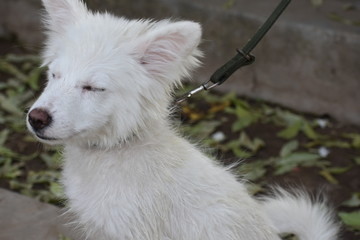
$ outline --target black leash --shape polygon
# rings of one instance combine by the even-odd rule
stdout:
[[[272,26],[283,12],[292,0],[282,0],[269,17],[265,22],[258,30],[255,34],[241,50],[237,49],[237,54],[231,59],[217,70],[215,72],[210,78],[209,80],[177,100],[176,103],[180,103],[184,101],[188,98],[197,93],[203,90],[208,90],[220,85],[228,79],[235,71],[244,66],[252,64],[255,60],[255,57],[252,55],[250,53],[262,39]]]

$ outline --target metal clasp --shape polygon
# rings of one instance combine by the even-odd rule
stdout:
[[[210,80],[202,84],[198,87],[190,91],[189,92],[178,99],[176,101],[177,104],[179,104],[183,102],[188,98],[189,98],[195,94],[204,90],[206,91],[211,89],[219,85],[218,83],[212,83]]]

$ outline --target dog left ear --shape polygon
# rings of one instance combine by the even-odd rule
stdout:
[[[52,31],[61,32],[66,26],[75,22],[77,18],[87,13],[87,9],[84,3],[80,0],[42,0],[44,6],[46,11],[47,15],[45,19],[45,23],[48,29]]]
[[[178,81],[187,74],[190,69],[200,64],[197,58],[201,56],[200,51],[196,49],[200,42],[201,36],[201,28],[199,24],[191,21],[179,21],[181,22],[168,23],[158,23],[159,25],[155,24],[153,28],[141,38],[135,49],[136,55],[138,60],[148,72],[158,79],[172,79],[176,77],[175,81]]]

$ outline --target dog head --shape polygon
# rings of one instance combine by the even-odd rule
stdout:
[[[43,93],[30,109],[27,118],[27,125],[29,129],[40,141],[50,144],[61,144],[69,140],[82,141],[107,147],[137,134],[150,126],[152,122],[162,121],[168,114],[167,110],[173,88],[183,78],[188,76],[190,71],[199,64],[198,57],[202,54],[197,49],[201,36],[201,29],[199,24],[189,21],[172,22],[168,20],[157,22],[142,20],[131,21],[123,18],[118,18],[106,13],[102,14],[90,12],[80,0],[42,0],[47,12],[44,19],[47,30],[47,39],[46,46],[43,56],[43,65],[48,67],[48,81]]]

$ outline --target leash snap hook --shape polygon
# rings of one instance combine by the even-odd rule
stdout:
[[[206,91],[211,89],[219,85],[219,83],[212,83],[210,80],[202,84],[198,87],[189,92],[182,97],[177,100],[176,101],[177,104],[179,104],[181,103],[192,96],[193,95],[204,90]]]

